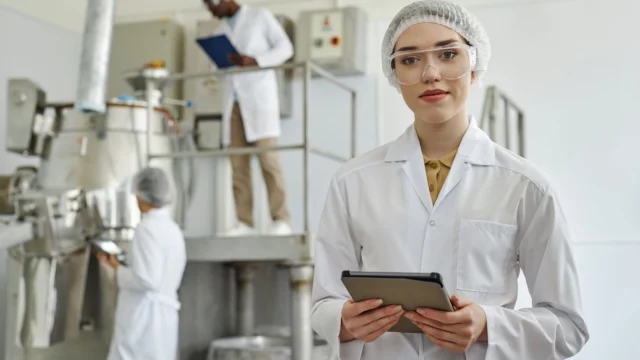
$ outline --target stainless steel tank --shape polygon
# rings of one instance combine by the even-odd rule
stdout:
[[[129,249],[134,230],[141,218],[131,186],[134,174],[144,166],[161,167],[171,180],[174,214],[177,219],[184,206],[183,174],[175,176],[176,164],[172,159],[148,159],[148,153],[171,153],[179,148],[178,126],[169,112],[158,104],[152,104],[149,118],[147,103],[139,101],[112,101],[106,103],[106,111],[103,115],[81,113],[73,109],[72,104],[43,105],[42,92],[32,82],[20,80],[9,83],[9,97],[20,100],[9,102],[8,137],[14,137],[11,150],[20,154],[38,156],[41,161],[39,169],[21,168],[13,175],[0,177],[0,211],[34,224],[34,238],[10,250],[7,325],[7,359],[50,359],[82,357],[88,343],[94,344],[92,356],[104,357],[112,333],[117,290],[113,272],[98,265],[87,244],[89,239],[104,239],[116,241],[125,249]]]

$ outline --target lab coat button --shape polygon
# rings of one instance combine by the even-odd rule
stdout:
[[[435,226],[435,221],[431,220],[433,221],[430,221],[430,224],[429,222],[430,226]]]

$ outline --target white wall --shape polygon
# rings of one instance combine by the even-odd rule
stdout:
[[[492,41],[493,58],[484,83],[498,85],[526,110],[528,156],[554,179],[572,227],[574,246],[580,272],[587,319],[593,337],[577,359],[594,360],[607,358],[624,359],[637,358],[634,327],[640,319],[640,311],[634,306],[612,305],[611,299],[635,299],[640,297],[640,283],[636,277],[640,272],[640,188],[640,167],[635,160],[640,124],[637,120],[640,104],[636,99],[640,91],[640,73],[637,69],[640,53],[632,45],[640,29],[636,16],[640,9],[640,3],[622,0],[606,1],[587,0],[472,8],[486,27]],[[392,139],[411,122],[410,114],[395,90],[388,87],[380,89],[384,102],[381,112],[385,139]],[[475,89],[469,108],[478,116],[483,89]],[[519,306],[530,305],[530,298],[523,290]],[[381,36],[388,21],[380,20],[377,36]]]
[[[0,58],[0,175],[7,175],[12,174],[17,166],[33,164],[37,165],[37,160],[5,152],[7,82],[8,78],[23,77],[29,78],[40,85],[47,93],[47,100],[54,102],[74,99],[77,80],[77,69],[79,61],[80,37],[77,33],[61,29],[15,12],[0,5],[0,44],[3,54]],[[0,255],[0,357],[4,356],[6,283],[5,276],[7,263],[6,254],[3,250]],[[18,39],[15,34],[20,34]]]

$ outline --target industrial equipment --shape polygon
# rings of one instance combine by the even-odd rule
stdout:
[[[344,162],[349,160],[309,146],[310,76],[315,73],[351,93],[353,130],[355,126],[355,91],[316,65],[306,62],[263,68],[286,72],[301,67],[303,71],[303,143],[272,148],[243,148],[196,151],[190,134],[185,134],[165,104],[164,90],[179,81],[209,77],[212,73],[173,74],[160,64],[127,72],[124,77],[136,96],[91,103],[106,86],[107,76],[102,76],[109,59],[109,47],[84,41],[79,84],[91,89],[78,95],[75,103],[48,103],[45,91],[29,79],[13,79],[8,83],[7,134],[8,151],[40,159],[39,167],[19,167],[15,173],[0,177],[0,212],[8,217],[0,223],[0,249],[7,249],[7,307],[5,360],[70,360],[105,357],[112,334],[117,291],[114,271],[99,264],[92,252],[92,241],[113,241],[126,252],[130,251],[135,228],[140,220],[140,213],[131,190],[132,176],[144,166],[161,167],[172,178],[173,214],[178,224],[183,224],[186,206],[192,198],[193,159],[286,150],[303,151],[303,179],[304,229],[299,233],[288,236],[266,236],[222,238],[211,235],[186,238],[188,263],[178,295],[183,305],[180,312],[180,359],[203,358],[211,347],[219,347],[221,338],[255,335],[255,309],[260,297],[255,288],[256,264],[275,264],[289,272],[290,331],[278,346],[291,348],[287,353],[292,360],[310,360],[316,343],[310,324],[313,248],[309,222],[309,158],[311,153]],[[99,11],[106,6],[111,10],[115,0],[89,0],[86,31],[111,37],[112,13]],[[256,69],[231,69],[214,72],[219,77]]]
[[[356,7],[343,7],[345,8],[308,11],[301,12],[296,34],[296,61],[312,61],[334,75],[361,75],[366,72],[367,64],[367,15],[363,9]]]

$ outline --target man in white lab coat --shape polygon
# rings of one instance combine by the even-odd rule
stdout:
[[[277,139],[280,134],[280,112],[276,74],[274,70],[259,71],[228,76],[223,97],[223,143],[231,148],[252,146],[263,147],[277,146]],[[231,54],[230,59],[238,66],[248,66],[269,67],[282,64],[293,56],[293,46],[281,25],[268,10],[238,4],[232,0],[205,0],[204,2],[212,15],[223,20],[216,32],[226,34],[241,54]],[[285,235],[291,233],[290,217],[285,190],[285,184],[277,151],[259,153],[258,157],[267,189],[271,216],[273,221],[270,231],[271,235]],[[251,155],[233,155],[231,159],[233,174],[233,189],[237,216],[239,221],[236,227],[226,234],[230,236],[254,234],[253,197],[250,162]]]
[[[127,261],[129,266],[122,266],[114,256],[98,255],[101,262],[109,265],[115,269],[119,289],[114,332],[107,360],[176,360],[178,348],[179,303],[177,292],[180,285],[186,264],[186,255],[185,242],[179,226],[173,221],[169,207],[170,191],[168,179],[162,170],[155,168],[145,168],[136,175],[133,186],[143,218],[135,232],[131,252]]]
[[[406,360],[562,360],[578,354],[590,337],[583,313],[579,280],[570,242],[570,231],[556,192],[546,175],[528,161],[494,143],[467,113],[466,104],[471,85],[485,72],[490,56],[489,39],[479,21],[462,7],[442,0],[426,0],[407,5],[391,22],[382,44],[382,65],[389,82],[401,92],[405,102],[414,114],[414,123],[396,140],[348,162],[332,178],[317,234],[312,317],[312,327],[327,340],[341,360],[401,359]],[[354,302],[340,279],[342,270],[422,273],[439,272],[456,311],[446,312],[429,309],[408,309],[376,299]],[[531,307],[514,310],[518,292],[518,276],[523,271],[532,300]],[[391,333],[387,331],[400,321],[415,325],[422,333]]]

